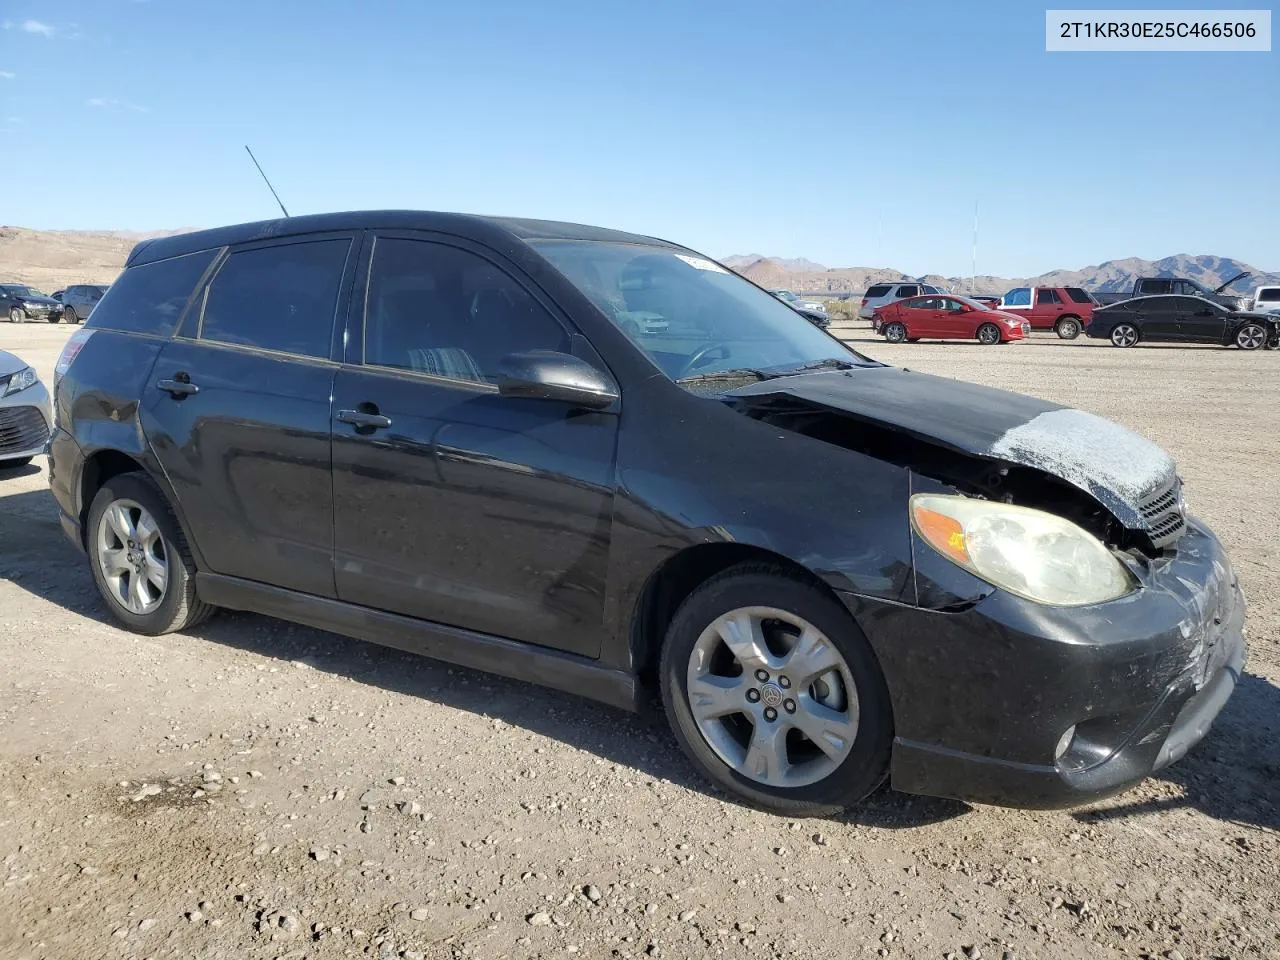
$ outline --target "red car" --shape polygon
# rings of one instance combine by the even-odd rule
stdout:
[[[1030,332],[1030,325],[1021,318],[991,308],[977,301],[955,295],[927,295],[900,300],[878,308],[873,316],[873,330],[892,343],[924,339],[975,339],[984,344],[994,344],[1024,339]]]
[[[1075,339],[1090,322],[1096,302],[1089,293],[1079,287],[1018,287],[1010,290],[1001,299],[999,309],[1025,318],[1033,330],[1054,330],[1061,339]]]

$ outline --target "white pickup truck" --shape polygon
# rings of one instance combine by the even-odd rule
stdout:
[[[1253,296],[1250,308],[1253,313],[1275,313],[1280,314],[1280,285],[1264,285],[1258,287]]]

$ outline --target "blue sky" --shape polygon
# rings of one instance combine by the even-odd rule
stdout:
[[[555,0],[420,2],[310,0],[4,0],[0,38],[0,222],[43,228],[145,229],[211,225],[274,216],[274,204],[242,149],[249,142],[293,214],[337,209],[409,207],[571,219],[665,236],[718,256],[748,252],[808,257],[830,265],[892,266],[913,273],[968,273],[975,200],[981,209],[978,272],[1019,276],[1128,256],[1213,253],[1279,270],[1280,53],[1049,54],[1044,51],[1044,6],[1026,2],[734,2]]]

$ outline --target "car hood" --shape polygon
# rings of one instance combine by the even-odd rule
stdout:
[[[0,349],[0,378],[6,377],[23,369],[29,365],[13,354]]]
[[[24,303],[39,304],[58,306],[59,302],[48,296],[41,295],[37,296],[20,296],[16,298]]]
[[[1088,493],[1127,527],[1143,529],[1142,506],[1174,483],[1177,474],[1173,460],[1160,448],[1134,432],[1101,417],[1031,397],[964,382],[887,366],[776,378],[729,391],[727,398],[789,397],[859,419],[901,430],[904,434],[972,456],[1032,468],[1054,476]]]

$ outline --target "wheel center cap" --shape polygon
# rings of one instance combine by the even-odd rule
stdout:
[[[785,698],[782,690],[771,682],[764,685],[761,690],[761,701],[765,706],[777,708],[782,705]]]

